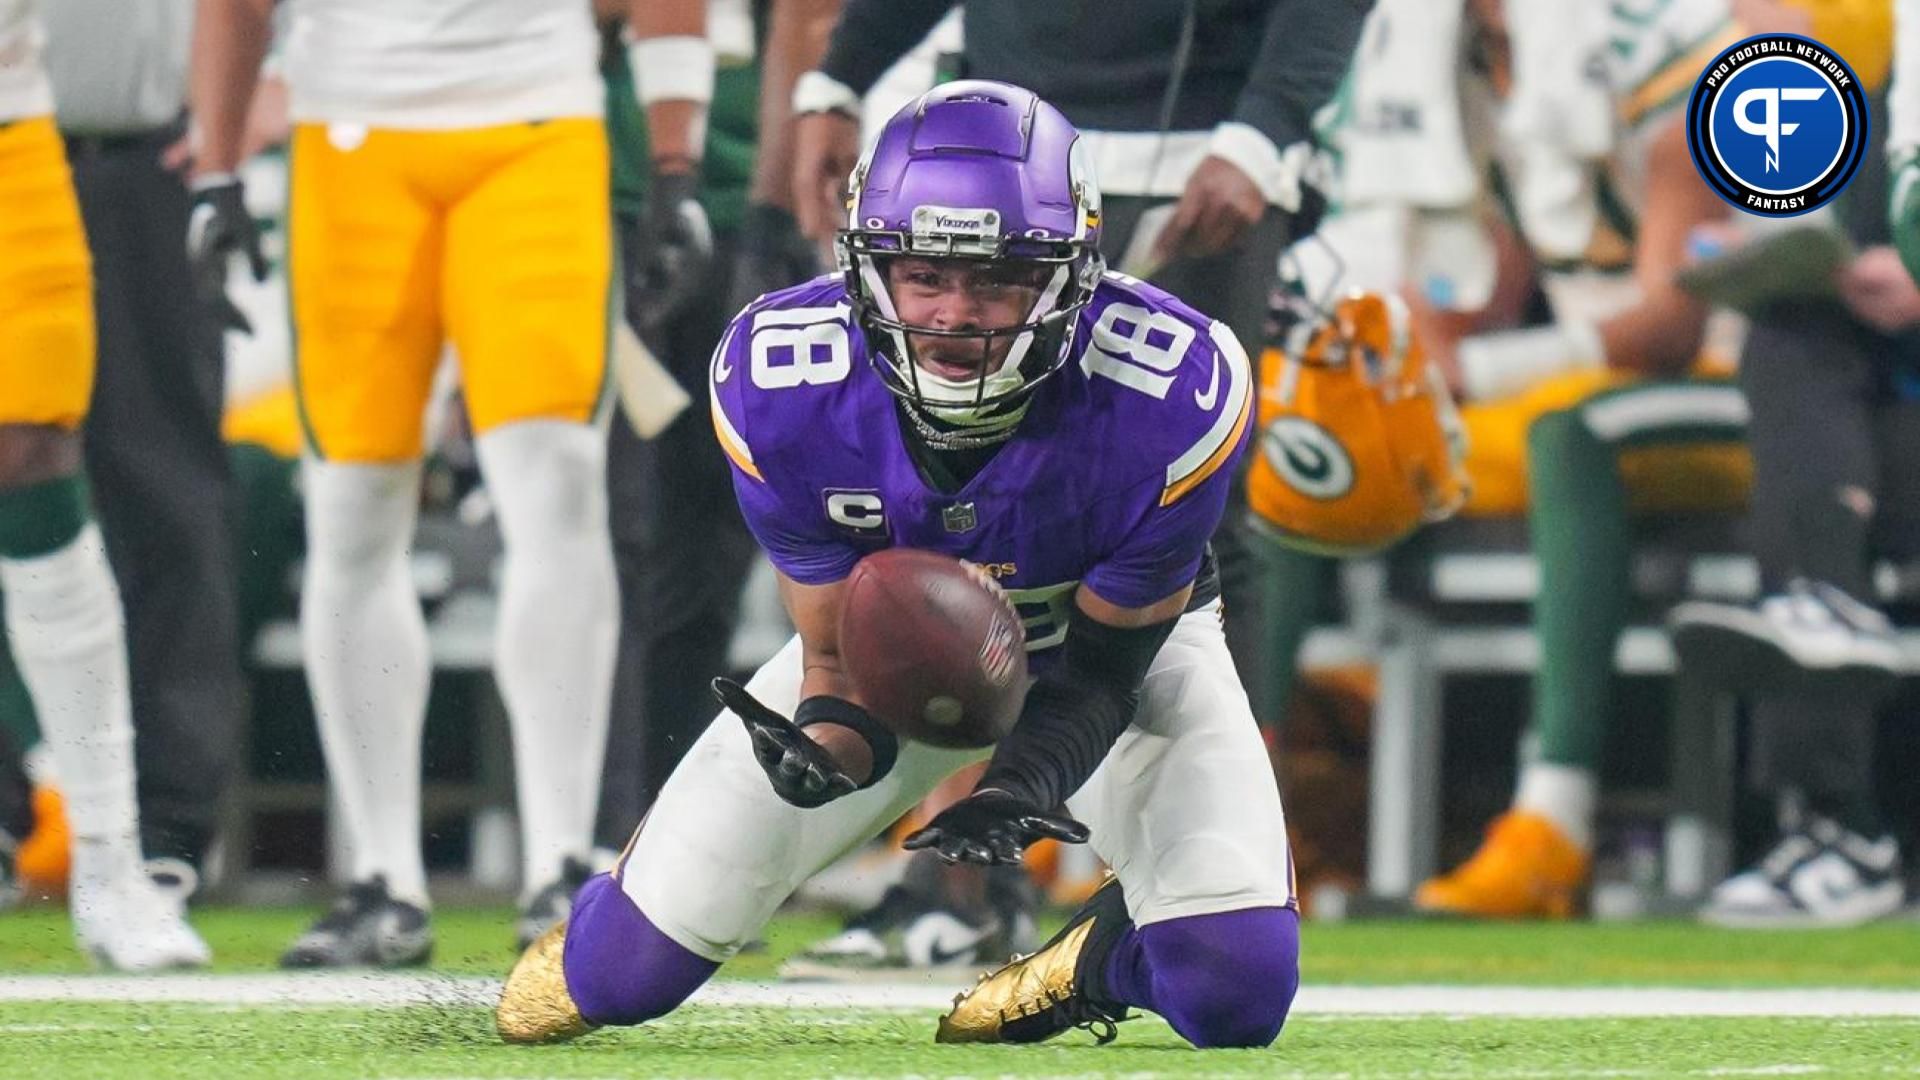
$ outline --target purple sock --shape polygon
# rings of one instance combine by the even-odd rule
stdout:
[[[576,894],[564,946],[563,966],[567,987],[583,1017],[596,1025],[633,1025],[664,1015],[680,1005],[718,969],[719,963],[699,957],[660,932],[608,874],[599,874],[590,879]]]
[[[1299,923],[1297,912],[1289,908],[1267,907],[1172,919],[1129,929],[1108,959],[1105,975],[1107,993],[1118,1002],[1153,1011],[1167,1020],[1179,1034],[1198,1047],[1264,1047],[1278,1037],[1298,987]]]

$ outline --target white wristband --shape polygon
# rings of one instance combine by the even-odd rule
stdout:
[[[1466,392],[1477,401],[1518,393],[1550,377],[1567,372],[1605,366],[1604,346],[1595,326],[1582,322],[1565,322],[1549,326],[1469,336],[1460,342],[1457,352]]]
[[[1295,143],[1284,154],[1270,138],[1258,129],[1243,122],[1227,121],[1213,128],[1207,151],[1235,165],[1250,178],[1269,203],[1291,212],[1299,210],[1301,170],[1310,153],[1305,143]]]
[[[228,171],[210,171],[193,175],[188,183],[189,192],[195,193],[236,184],[240,179],[237,173]]]
[[[688,35],[632,38],[626,47],[638,101],[643,107],[668,100],[711,103],[715,78],[714,50],[708,38]]]
[[[796,82],[791,100],[791,111],[796,115],[837,111],[858,117],[862,101],[861,96],[844,84],[817,70],[803,73]]]

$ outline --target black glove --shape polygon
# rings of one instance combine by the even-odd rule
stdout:
[[[1329,209],[1329,200],[1321,188],[1303,179],[1300,184],[1300,207],[1290,215],[1287,222],[1283,251],[1318,231]]]
[[[905,839],[903,847],[912,850],[931,847],[947,863],[967,862],[988,865],[1020,864],[1027,846],[1046,837],[1069,843],[1085,843],[1090,835],[1088,827],[1063,813],[1044,809],[1024,798],[996,789],[987,789],[972,794],[939,814],[927,825]]]
[[[731,308],[737,312],[762,295],[798,284],[818,275],[822,270],[818,250],[801,232],[794,216],[786,210],[769,204],[749,204],[743,216],[733,270]]]
[[[188,260],[197,296],[216,311],[221,327],[252,334],[251,324],[226,293],[229,256],[244,252],[255,281],[265,281],[268,270],[257,225],[245,207],[243,183],[232,174],[216,174],[194,181],[186,241]]]
[[[858,785],[840,769],[828,752],[810,737],[793,721],[761,703],[739,683],[723,677],[712,680],[712,690],[722,706],[740,716],[752,740],[755,756],[776,792],[785,801],[802,808],[816,808],[856,790]]]
[[[645,207],[639,226],[637,258],[634,262],[637,278],[628,294],[633,298],[635,326],[644,337],[653,337],[690,307],[707,286],[707,272],[713,258],[713,237],[707,215],[696,197],[699,184],[698,173],[668,173],[651,175]]]

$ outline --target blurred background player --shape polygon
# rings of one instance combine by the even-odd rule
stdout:
[[[611,423],[608,463],[610,517],[622,608],[620,647],[596,832],[598,847],[618,851],[673,768],[718,711],[707,683],[725,670],[754,545],[739,515],[706,405],[708,362],[729,317],[737,310],[735,267],[752,257],[741,245],[754,217],[785,203],[784,191],[757,191],[754,209],[746,205],[756,137],[760,70],[754,44],[768,4],[716,0],[708,6],[707,42],[683,36],[626,43],[609,23],[603,49],[615,219],[621,240],[621,286],[627,323],[691,403],[668,416],[649,421],[661,402],[630,400],[634,394],[664,396],[622,380],[623,411]],[[655,101],[689,100],[677,81],[661,77],[685,63],[675,58],[705,48],[713,55],[712,86],[693,89],[711,96],[704,144],[653,153],[645,109]],[[602,19],[618,19],[625,3],[599,3]],[[699,7],[705,0],[677,0],[659,7]]]
[[[1540,277],[1555,319],[1547,328],[1460,334],[1478,327],[1457,315],[1428,318],[1428,339],[1472,402],[1464,411],[1474,492],[1466,513],[1525,511],[1541,578],[1533,610],[1541,653],[1516,795],[1471,859],[1416,891],[1416,907],[1453,914],[1497,917],[1566,916],[1578,905],[1591,867],[1599,763],[1615,706],[1614,647],[1632,608],[1632,523],[1636,514],[1730,512],[1742,507],[1753,468],[1744,445],[1749,410],[1709,332],[1709,308],[1676,280],[1696,228],[1727,217],[1727,209],[1701,182],[1686,149],[1680,108],[1708,57],[1747,32],[1720,0],[1664,0],[1649,10],[1629,5],[1504,5],[1497,0],[1470,0],[1465,12],[1471,73],[1498,104],[1498,141],[1491,150],[1506,180],[1513,225]],[[1589,77],[1569,87],[1564,58],[1570,49],[1590,59],[1578,68]],[[1431,271],[1417,283],[1430,297],[1446,275]]]
[[[0,589],[5,592],[7,633],[64,789],[73,838],[70,898],[76,940],[99,964],[129,971],[205,964],[208,948],[185,922],[181,907],[160,894],[142,866],[123,612],[100,533],[92,522],[82,470],[81,425],[87,414],[94,373],[94,317],[87,241],[55,120],[52,91],[38,57],[44,34],[27,0],[0,1],[0,97],[0,278]]]
[[[1677,110],[1710,53],[1739,35],[1719,0],[1664,0],[1656,5],[1503,4],[1496,0],[1470,0],[1460,8],[1390,3],[1382,9],[1357,61],[1343,181],[1350,201],[1414,204],[1409,277],[1420,336],[1463,396],[1471,493],[1464,514],[1527,515],[1541,579],[1533,612],[1543,660],[1534,681],[1528,743],[1513,809],[1495,821],[1477,854],[1456,871],[1422,885],[1414,901],[1424,909],[1479,915],[1566,915],[1587,878],[1601,739],[1612,715],[1613,648],[1630,600],[1631,513],[1655,509],[1714,509],[1737,505],[1747,469],[1739,446],[1746,408],[1731,383],[1690,378],[1705,335],[1707,308],[1674,283],[1692,227],[1727,213],[1694,172]],[[1544,328],[1510,331],[1512,278],[1539,269],[1554,320]],[[1428,113],[1422,125],[1381,125],[1381,102],[1423,101]],[[1505,213],[1487,208],[1485,174],[1498,165]],[[1304,625],[1280,631],[1297,641]]]
[[[87,433],[86,467],[126,614],[144,852],[169,882],[190,893],[217,827],[223,799],[236,770],[244,701],[238,638],[231,483],[220,431],[224,388],[221,322],[235,322],[218,291],[197,291],[181,241],[190,214],[184,178],[186,69],[193,9],[191,0],[71,0],[46,6],[47,64],[93,259],[99,359]]]
[[[1310,122],[1346,72],[1371,0],[1326,3],[1280,0],[1229,6],[1155,0],[1103,5],[1034,4],[1008,0],[972,0],[962,10],[959,74],[1028,86],[1074,122],[1105,198],[1102,249],[1112,268],[1150,280],[1227,324],[1244,343],[1261,341],[1268,293],[1281,249],[1314,228],[1322,196],[1301,181],[1311,147]],[[801,230],[822,243],[847,224],[843,185],[859,151],[860,97],[955,6],[952,0],[853,0],[845,5],[819,68],[803,75],[795,91],[794,200]],[[896,895],[811,954],[817,960],[875,961],[874,934],[931,913],[976,924],[975,941],[984,922],[1016,923],[1029,903],[1019,876],[984,884],[970,868],[943,874],[921,855],[907,868],[905,883],[916,896]],[[1241,510],[1228,513],[1216,538],[1230,647],[1259,717],[1270,717],[1279,702],[1267,699],[1263,565],[1248,552]],[[901,963],[902,955],[890,947],[884,962]]]
[[[1764,596],[1753,606],[1701,601],[1678,606],[1670,617],[1676,650],[1691,677],[1748,698],[1754,734],[1748,774],[1777,807],[1778,832],[1758,859],[1715,889],[1701,913],[1711,923],[1755,927],[1845,925],[1890,916],[1907,900],[1900,846],[1890,822],[1877,743],[1879,707],[1890,697],[1903,666],[1895,629],[1877,605],[1872,570],[1878,556],[1910,560],[1920,548],[1920,482],[1910,465],[1920,453],[1920,294],[1890,240],[1885,158],[1871,153],[1831,213],[1805,219],[1801,228],[1839,231],[1857,252],[1842,260],[1831,283],[1778,280],[1782,296],[1754,305],[1738,378],[1752,411],[1749,435],[1755,470],[1748,518]],[[1886,48],[1852,48],[1830,41],[1869,87],[1882,81]],[[1883,3],[1845,5],[1884,42],[1891,10]],[[1896,122],[1888,150],[1900,162],[1913,144]],[[1777,28],[1822,36],[1804,11]],[[1881,131],[1887,117],[1876,94],[1872,128]]]
[[[425,625],[408,576],[407,551],[417,507],[424,408],[444,343],[456,350],[476,448],[505,540],[494,673],[511,719],[522,835],[522,938],[563,916],[591,842],[617,632],[617,589],[607,531],[601,406],[612,242],[597,34],[584,2],[393,5],[361,0],[299,0],[288,9],[284,56],[294,118],[290,250],[308,542],[301,631],[329,774],[353,855],[352,884],[343,899],[282,957],[289,966],[422,963],[432,948],[420,840],[420,743],[430,671]],[[192,100],[203,140],[195,161],[195,259],[208,267],[258,243],[235,175],[243,120],[269,39],[269,10],[263,0],[202,0],[195,38]],[[702,35],[697,9],[686,25],[652,19],[658,5],[634,5],[638,33]],[[657,152],[688,154],[686,129],[656,139]]]

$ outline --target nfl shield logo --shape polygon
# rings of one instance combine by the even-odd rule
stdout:
[[[947,531],[951,533],[964,533],[976,528],[977,518],[974,502],[967,502],[946,507],[942,512],[943,522]]]

